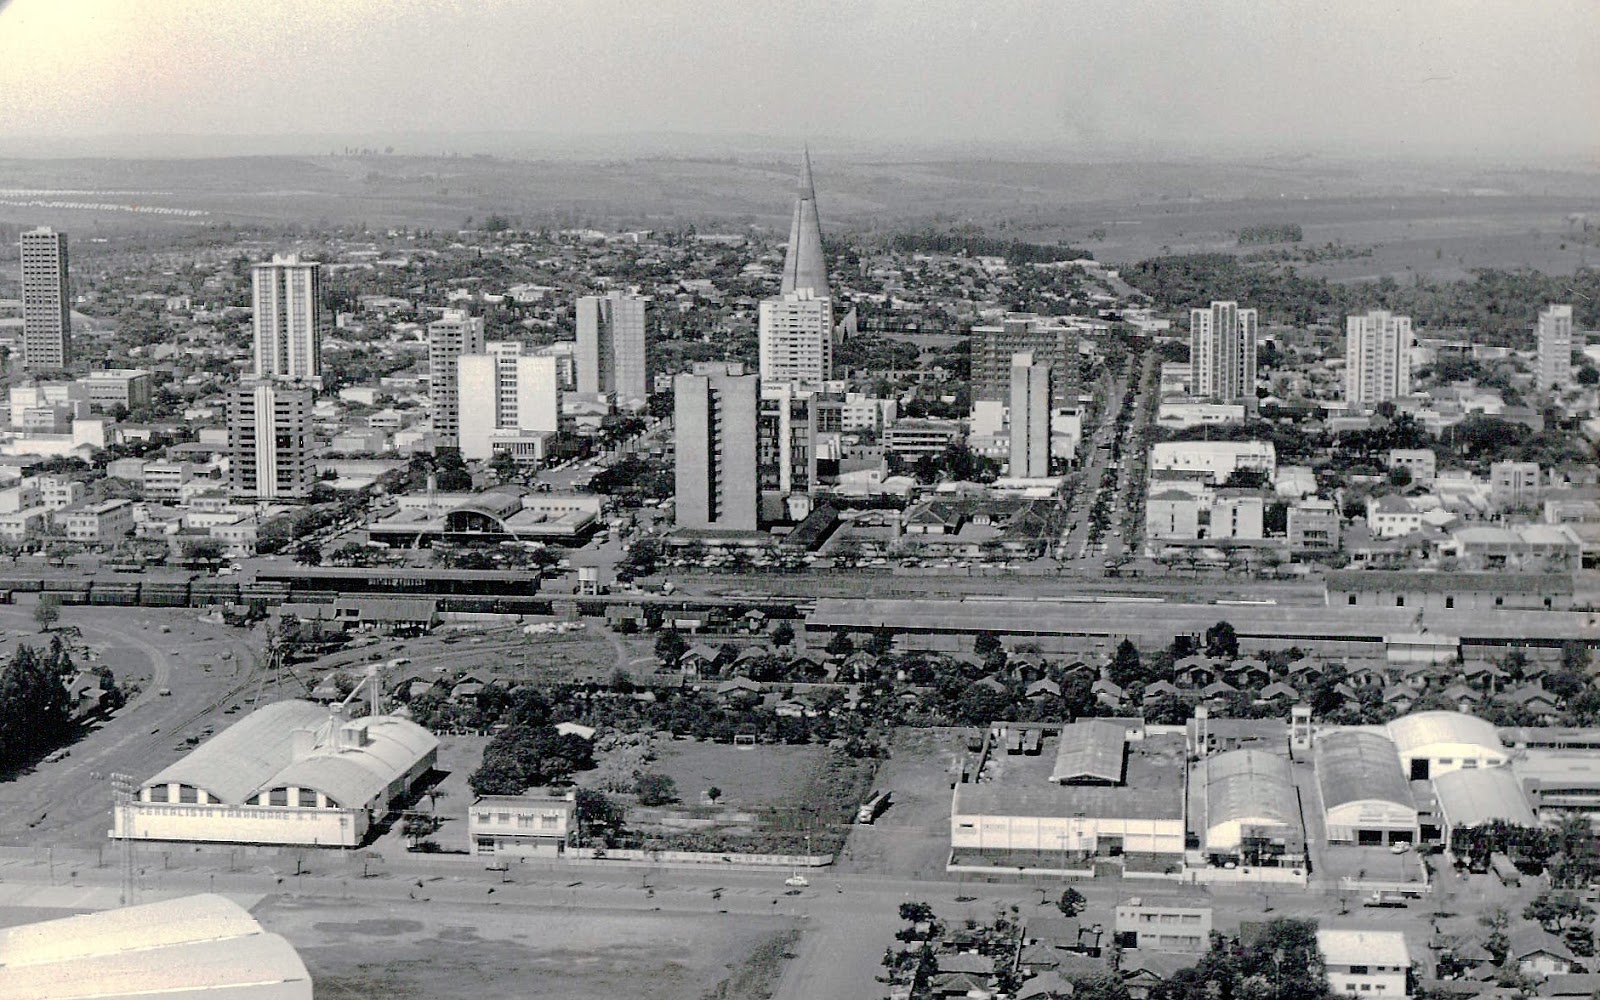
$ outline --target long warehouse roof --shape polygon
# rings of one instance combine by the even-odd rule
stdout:
[[[1202,632],[1220,620],[1228,620],[1239,634],[1292,638],[1349,638],[1378,641],[1417,632],[1415,608],[1382,608],[1315,605],[1234,605],[1190,604],[1159,601],[1071,601],[1012,599],[923,600],[820,598],[806,618],[808,628],[891,629],[945,633],[988,632],[1027,635],[1117,636],[1159,632]],[[1426,611],[1429,633],[1481,640],[1584,639],[1600,642],[1600,615],[1587,612],[1463,609]]]

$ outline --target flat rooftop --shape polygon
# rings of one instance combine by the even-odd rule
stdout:
[[[1057,785],[1049,781],[1056,764],[1059,735],[1048,732],[1038,755],[1007,754],[1003,746],[991,754],[977,782],[957,786],[956,813],[963,815],[1113,818],[1149,820],[1181,820],[1184,814],[1185,740],[1181,734],[1165,734],[1128,742],[1125,784],[1117,786]]]

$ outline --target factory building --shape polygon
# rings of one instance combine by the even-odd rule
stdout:
[[[1204,807],[1202,847],[1213,863],[1235,862],[1241,865],[1303,866],[1305,851],[1305,837],[1299,814],[1297,795],[1288,759],[1265,750],[1239,749],[1208,757],[1197,763],[1197,781],[1202,782]]]
[[[311,702],[294,700],[263,706],[143,783],[134,800],[117,805],[112,836],[138,839],[353,847],[364,842],[371,826],[397,809],[436,762],[438,741],[430,732],[408,720],[384,715],[347,719]]]
[[[1388,723],[1388,735],[1395,745],[1403,771],[1409,780],[1429,780],[1459,769],[1494,768],[1508,764],[1509,756],[1493,725],[1481,719],[1460,712],[1442,711],[1426,711],[1403,716]]]

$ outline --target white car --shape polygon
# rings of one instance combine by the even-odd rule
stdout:
[[[791,887],[805,887],[809,886],[809,880],[802,875],[795,874],[785,879],[785,885]]]

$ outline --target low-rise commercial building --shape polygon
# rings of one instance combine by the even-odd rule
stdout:
[[[113,499],[60,511],[53,516],[68,540],[88,544],[106,544],[122,540],[132,534],[134,529],[134,504],[126,499]]]
[[[1213,909],[1205,899],[1147,899],[1134,896],[1115,907],[1114,941],[1120,948],[1196,954],[1209,950],[1213,921]]]
[[[1104,733],[1096,727],[1071,727],[1044,742],[1039,755],[985,755],[973,782],[956,784],[950,821],[953,864],[1056,869],[1079,867],[1090,858],[1128,856],[1177,869],[1184,851],[1184,739],[1181,735],[1156,735],[1130,742],[1124,733],[1114,748],[1115,762],[1108,758]],[[1094,762],[1094,767],[1073,765],[1079,759]]]
[[[519,795],[487,795],[476,798],[468,811],[470,854],[528,857],[553,857],[562,854],[576,832],[575,791],[557,792],[535,789]]]
[[[1264,473],[1269,479],[1276,471],[1275,446],[1269,441],[1181,441],[1155,443],[1151,449],[1149,468],[1151,473],[1172,472],[1203,472],[1214,484],[1222,484],[1237,470],[1244,469]]]

